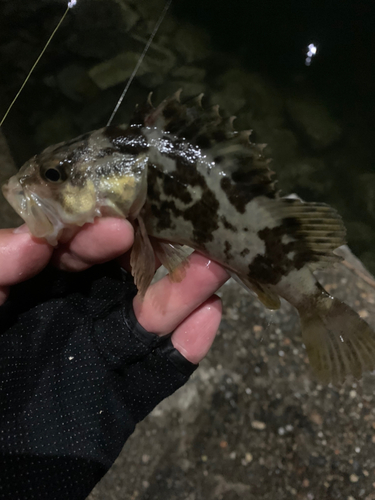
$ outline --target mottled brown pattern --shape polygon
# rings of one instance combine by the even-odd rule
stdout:
[[[201,156],[196,147],[179,138],[172,135],[164,135],[162,139],[165,149],[168,153],[166,157],[176,163],[174,172],[168,172],[159,165],[150,165],[148,179],[148,198],[151,204],[152,213],[160,218],[162,210],[170,210],[169,216],[162,215],[162,222],[158,221],[158,227],[169,228],[173,221],[173,216],[180,217],[192,223],[193,230],[190,236],[193,242],[202,248],[208,242],[213,241],[213,233],[218,227],[218,215],[219,203],[215,195],[209,188],[203,175],[197,170],[196,163]],[[188,189],[198,187],[202,192],[200,198],[192,204],[193,199]],[[176,204],[169,202],[165,203],[165,197],[174,198],[187,206],[184,210],[177,208]],[[160,179],[163,188],[161,192],[157,185],[157,179]]]
[[[270,228],[266,228],[258,232],[259,238],[264,241],[265,247],[265,251],[264,255],[257,255],[253,260],[249,266],[249,272],[248,277],[253,280],[262,283],[275,285],[279,282],[281,278],[289,273],[293,268],[293,264],[286,255],[289,250],[291,244],[284,245],[281,240],[283,235],[287,234],[284,227],[282,225],[271,229]]]
[[[192,173],[192,169],[184,168],[180,165],[180,168],[171,176],[161,171],[156,166],[150,166],[148,176],[148,199],[152,214],[158,219],[157,226],[159,230],[171,228],[174,224],[173,217],[181,217],[185,220],[191,222],[193,227],[193,232],[190,236],[193,242],[203,248],[205,243],[213,240],[212,232],[218,228],[218,213],[219,203],[214,195],[208,188],[202,176],[196,171]],[[176,205],[173,200],[165,200],[165,196],[168,195],[177,199],[184,203],[190,203],[192,199],[185,186],[188,183],[187,178],[189,178],[190,185],[199,185],[202,189],[202,196],[192,205],[183,210],[179,209]],[[159,189],[157,179],[161,179],[163,188],[163,192]]]
[[[230,261],[233,259],[233,256],[230,251],[232,248],[232,246],[230,242],[229,241],[225,241],[224,248],[224,253],[228,263]]]
[[[258,232],[258,237],[265,242],[265,251],[264,255],[257,255],[250,264],[248,277],[261,283],[276,284],[285,276],[293,270],[298,270],[307,264],[315,262],[320,259],[321,254],[312,250],[311,245],[297,233],[302,229],[303,225],[298,218],[289,217],[282,220],[282,225],[272,228],[265,228]],[[288,243],[282,243],[283,236],[289,236],[295,240]],[[295,252],[291,259],[286,255],[290,252]],[[314,239],[314,243],[318,243],[318,239]],[[319,218],[319,225],[323,221]]]
[[[201,246],[213,241],[213,233],[218,227],[218,214],[219,204],[213,192],[206,188],[202,195],[201,199],[192,206],[185,210],[183,214],[184,219],[192,222],[193,228],[193,241],[197,243]]]
[[[237,210],[240,214],[244,214],[246,209],[246,205],[253,199],[259,196],[266,196],[273,199],[275,195],[273,188],[273,182],[269,179],[265,180],[259,179],[259,182],[255,182],[256,175],[254,175],[254,182],[252,182],[252,170],[247,173],[249,182],[244,183],[236,180],[235,172],[232,176],[232,181],[228,176],[221,179],[221,187],[227,196],[229,201]]]
[[[192,197],[186,185],[183,184],[184,180],[180,173],[176,172],[173,177],[166,175],[163,176],[163,185],[164,193],[168,196],[172,196],[180,200],[184,203],[188,204],[193,201]]]
[[[149,203],[152,215],[157,219],[157,230],[162,231],[166,229],[172,229],[176,228],[176,224],[173,220],[173,215],[176,216],[181,215],[181,211],[176,208],[174,201],[165,201],[158,203]]]
[[[223,191],[227,196],[229,201],[236,209],[239,213],[244,214],[246,205],[248,201],[246,197],[245,199],[238,191],[235,186],[228,177],[223,177],[221,181],[221,187]]]
[[[181,211],[177,209],[174,202],[162,200],[162,194],[159,188],[158,182],[158,178],[163,179],[162,173],[153,165],[149,165],[148,172],[148,193],[147,197],[148,201],[148,207],[157,222],[157,230],[161,231],[175,227],[175,225],[172,220],[172,215],[177,216],[181,216]]]
[[[237,233],[237,228],[230,223],[224,215],[223,214],[220,218],[220,220],[223,224],[226,229],[230,230],[235,233]]]

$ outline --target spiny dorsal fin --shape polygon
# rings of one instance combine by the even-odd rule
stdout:
[[[202,94],[181,102],[180,98],[181,90],[161,102],[155,109],[152,105],[150,99],[144,104],[138,107],[130,124],[158,129],[161,135],[167,136],[182,149],[186,147],[199,148],[210,160],[207,164],[208,169],[214,168],[228,176],[227,188],[246,199],[257,196],[262,195],[272,198],[277,197],[273,173],[269,167],[270,160],[265,157],[263,152],[265,145],[252,143],[250,140],[251,130],[237,131],[233,129],[234,117],[221,117],[218,106],[202,107]]]

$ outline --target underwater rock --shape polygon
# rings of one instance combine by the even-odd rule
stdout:
[[[205,68],[199,67],[192,65],[181,65],[183,66],[178,66],[171,71],[171,76],[176,79],[192,82],[200,82],[204,80],[206,76],[207,72]]]
[[[282,127],[276,128],[270,126],[267,120],[252,120],[251,124],[257,139],[267,144],[267,148],[266,152],[268,157],[272,158],[272,169],[276,169],[278,176],[285,174],[289,164],[294,161],[298,162],[300,159],[300,155],[298,149],[298,142],[294,134],[291,130]],[[287,193],[294,191],[293,186]],[[279,170],[278,167],[279,164],[283,166]]]
[[[347,230],[350,231],[352,237],[354,241],[361,243],[365,242],[369,237],[371,233],[371,227],[363,221],[355,220],[348,220],[346,223]]]
[[[104,90],[114,86],[127,80],[131,75],[138,61],[141,54],[141,49],[138,53],[127,50],[110,59],[92,67],[89,71],[89,76],[100,89]],[[137,79],[143,78],[143,84],[151,88],[162,83],[165,79],[166,75],[175,64],[175,57],[172,52],[161,47],[159,48],[154,45],[152,50],[144,59],[142,64],[137,73]],[[144,75],[148,75],[148,82]]]
[[[98,93],[97,88],[88,76],[86,70],[81,65],[75,64],[65,66],[56,77],[57,84],[62,93],[67,97],[73,101],[80,102],[85,99],[95,97]]]
[[[70,52],[79,56],[86,58],[104,59],[111,57],[124,49],[127,33],[134,25],[140,17],[126,2],[119,2],[115,0],[92,0],[89,6],[80,5],[80,1],[72,11],[72,21],[75,25],[67,32],[67,37],[64,43],[69,47]]]
[[[254,120],[264,120],[269,127],[279,128],[284,126],[284,100],[280,91],[265,77],[256,72],[240,71],[234,70],[226,73],[225,78],[229,83],[234,82],[241,82],[243,86],[243,95],[246,100],[246,107],[252,114]]]
[[[66,140],[72,137],[76,130],[73,116],[62,106],[54,109],[49,118],[38,124],[35,130],[35,140],[41,150],[43,144],[54,144],[60,142],[65,139]]]
[[[140,52],[134,52],[126,51],[120,54],[119,54],[112,58],[92,67],[88,73],[93,82],[102,90],[112,87],[127,80],[131,75],[134,68],[140,56]],[[138,79],[141,76],[147,71],[146,66],[148,61],[145,59],[144,63],[139,70],[137,75]]]
[[[324,160],[311,157],[302,158],[298,157],[286,162],[285,167],[281,168],[278,174],[280,181],[279,183],[284,192],[287,193],[294,191],[306,193],[310,193],[314,196],[317,192],[320,195],[328,193],[331,188],[331,180],[326,174],[327,168]]]
[[[172,95],[181,88],[183,91],[182,96],[185,98],[199,95],[203,92],[206,96],[207,90],[207,86],[202,82],[197,82],[191,81],[191,82],[183,80],[173,80],[171,79],[168,83],[163,85],[163,93],[160,92],[156,95],[162,99],[167,95]]]
[[[137,3],[139,4],[142,2],[137,2],[135,5],[131,6],[131,2],[124,0],[112,0],[120,6],[122,14],[122,22],[124,26],[127,31],[131,29],[135,26],[137,22],[141,20],[142,16],[141,12],[137,11]]]
[[[141,2],[137,0],[114,0],[126,5],[127,4],[132,4],[133,6],[142,17],[144,19],[155,20],[165,5],[165,0],[147,0],[147,2]]]
[[[289,116],[298,131],[300,131],[311,147],[316,150],[323,150],[337,142],[340,138],[342,131],[340,126],[330,115],[324,105],[316,101],[297,97],[288,99],[286,108]]]
[[[182,57],[187,64],[195,61],[199,61],[207,57],[210,53],[211,48],[209,35],[203,30],[193,25],[187,26],[179,26],[174,37],[174,48]]]

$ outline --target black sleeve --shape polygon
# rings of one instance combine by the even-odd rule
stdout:
[[[146,416],[157,404],[184,384],[196,367],[174,349],[169,336],[159,337],[144,330],[137,322],[132,309],[132,300],[136,292],[133,282],[115,263],[108,263],[78,274],[65,273],[49,267],[36,277],[12,288],[9,299],[0,309],[0,496],[1,500],[56,499],[83,500],[113,463],[136,424]]]

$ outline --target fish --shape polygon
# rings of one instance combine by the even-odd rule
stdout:
[[[235,131],[232,117],[223,117],[216,106],[202,106],[202,95],[182,100],[180,90],[154,107],[150,99],[136,108],[128,125],[111,125],[48,148],[25,163],[17,174],[10,178],[3,187],[5,197],[15,210],[24,219],[34,237],[45,238],[51,245],[57,245],[64,229],[78,227],[94,221],[95,217],[114,216],[130,219],[134,226],[134,240],[130,260],[134,279],[140,294],[144,295],[154,275],[154,251],[169,272],[172,279],[181,280],[191,248],[219,263],[246,289],[255,293],[261,302],[269,309],[278,309],[282,297],[296,308],[300,316],[302,336],[313,372],[321,383],[341,384],[349,374],[359,379],[364,372],[375,369],[375,334],[368,324],[349,306],[330,295],[317,280],[313,273],[341,261],[333,251],[345,243],[346,232],[342,219],[334,209],[327,205],[282,197],[276,187],[275,175],[264,152],[265,145],[250,142],[251,131]]]

